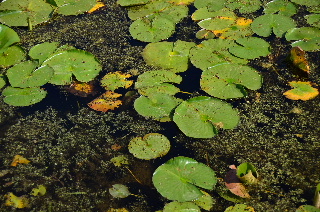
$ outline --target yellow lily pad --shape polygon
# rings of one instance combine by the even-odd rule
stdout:
[[[290,90],[285,92],[284,95],[288,98],[294,100],[302,100],[304,101],[312,99],[316,97],[319,93],[318,89],[312,87],[311,82],[292,81],[293,82],[289,82],[289,85],[294,88]]]

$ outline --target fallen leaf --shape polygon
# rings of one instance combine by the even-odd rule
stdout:
[[[103,94],[89,103],[88,102],[88,106],[92,109],[97,111],[106,112],[109,110],[113,110],[119,107],[122,103],[122,101],[116,98],[123,96],[120,94],[116,93],[112,91],[108,91]]]
[[[230,165],[229,168],[232,169],[228,171],[224,179],[226,187],[234,194],[243,198],[250,198],[250,196],[243,184],[242,184],[237,176],[237,170],[235,165]]]
[[[15,155],[11,164],[11,166],[17,166],[19,164],[27,164],[31,162],[22,156],[20,155]]]
[[[305,72],[309,74],[310,72],[310,68],[306,55],[305,51],[298,46],[297,47],[293,47],[290,52],[290,58],[294,66]]]

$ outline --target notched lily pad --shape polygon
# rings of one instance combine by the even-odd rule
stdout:
[[[4,95],[5,96],[4,101],[6,103],[13,106],[27,106],[40,102],[46,96],[47,92],[44,90],[40,88],[35,87],[27,88],[18,88],[8,87],[3,90],[2,95]]]
[[[297,10],[295,5],[292,3],[288,1],[284,0],[274,0],[267,3],[264,9],[264,13],[267,14],[277,14],[275,13],[282,15],[291,17],[289,16],[295,15]]]
[[[44,60],[45,60],[58,49],[59,43],[57,42],[45,42],[36,45],[31,48],[29,52],[29,56],[34,60],[38,60],[39,64],[42,64]]]

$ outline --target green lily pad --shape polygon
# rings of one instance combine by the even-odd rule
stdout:
[[[150,2],[150,0],[118,0],[117,3],[122,6],[133,6],[146,4]]]
[[[293,20],[289,17],[277,14],[265,14],[267,15],[263,15],[256,18],[251,25],[251,27],[253,31],[254,32],[260,36],[266,37],[270,36],[272,32],[278,37],[282,37],[286,31],[290,29],[295,27],[296,25]]]
[[[202,7],[204,8],[200,8],[193,13],[192,16],[192,20],[193,20],[197,21],[206,19],[215,20],[217,19],[222,20],[232,20],[234,21],[237,17],[235,13],[231,10],[227,8],[223,8],[219,10],[211,10],[206,7]],[[205,28],[204,26],[203,28]]]
[[[6,85],[6,81],[4,76],[2,75],[0,75],[0,89],[4,87]]]
[[[134,138],[130,141],[128,146],[129,152],[135,156],[137,158],[147,160],[154,159],[158,157],[161,157],[167,154],[170,149],[170,141],[164,135],[157,133],[148,133],[150,134],[146,134],[142,139],[142,137],[138,137]]]
[[[167,69],[173,72],[182,72],[188,70],[189,54],[190,48],[196,45],[192,42],[187,42],[179,40],[175,42],[163,42],[151,43],[147,45],[144,49],[142,54],[144,59],[148,65],[151,65],[165,69]]]
[[[11,86],[16,87],[24,88],[29,87],[36,87],[41,86],[45,84],[50,80],[53,75],[53,71],[54,72],[52,68],[48,66],[42,66],[38,68],[37,67],[38,63],[33,61],[25,61],[14,66],[7,70],[7,76]]]
[[[264,40],[260,38],[254,37],[251,37],[247,38],[240,38],[236,40],[236,43],[240,45],[234,46],[229,48],[229,52],[238,57],[248,59],[253,59],[258,58],[262,56],[266,56],[271,53],[270,52],[270,47],[269,43]]]
[[[297,40],[297,41],[291,44],[293,47],[298,46],[302,49],[306,51],[318,51],[320,48],[320,29],[319,29],[315,27],[302,27],[300,28],[293,28],[289,30],[288,31],[285,36],[285,37],[288,41]]]
[[[207,7],[208,11],[216,11],[220,10],[225,7],[226,1],[227,0],[214,0],[216,1],[208,0],[195,0],[194,2],[194,6],[198,9]]]
[[[58,7],[55,11],[60,14],[65,15],[76,15],[81,14],[91,9],[95,5],[97,1],[95,0],[54,0],[56,4]]]
[[[163,209],[163,212],[196,212],[201,212],[200,208],[195,204],[191,202],[179,202],[175,201],[166,204]]]
[[[155,17],[151,19],[145,18],[139,19],[135,21],[131,24],[129,29],[131,36],[135,39],[146,42],[157,42],[168,38],[172,35],[175,30],[175,24],[171,21],[165,18],[158,16]]]
[[[216,201],[214,200],[213,199],[211,195],[206,192],[202,191],[203,195],[197,199],[193,201],[196,205],[208,211],[210,211],[213,207],[213,206]]]
[[[20,62],[26,58],[26,54],[23,49],[20,46],[14,45],[7,48],[1,53],[0,54],[0,66],[5,68],[11,66]]]
[[[40,88],[35,87],[29,88],[18,88],[8,87],[3,90],[2,95],[4,95],[5,96],[4,101],[6,103],[13,106],[27,106],[40,102],[46,96],[47,92],[44,90]]]
[[[200,163],[193,159],[186,157],[180,156],[171,159],[162,165],[157,168],[153,174],[152,180],[154,185],[159,193],[170,200],[176,200],[180,202],[183,202],[195,200],[203,195],[199,188],[207,189],[212,190],[217,182],[217,178],[216,178],[215,173],[211,168],[202,163]]]
[[[0,53],[3,53],[6,49],[7,48],[13,44],[19,42],[20,40],[20,39],[17,33],[12,29],[4,25],[0,24]],[[1,7],[1,3],[0,5]]]
[[[312,14],[304,16],[307,21],[307,23],[315,27],[316,27],[320,28],[320,14]]]
[[[23,0],[18,1],[14,0],[7,0],[0,3],[0,22],[5,24],[9,26],[27,26],[31,27],[38,24],[45,22],[50,19],[53,9],[51,5],[42,0]]]
[[[205,70],[209,67],[222,63],[229,62],[241,64],[246,64],[247,60],[236,57],[229,53],[228,49],[236,45],[234,41],[233,40],[219,39],[209,39],[211,40],[204,41],[200,44],[190,49],[190,59],[192,64],[196,67],[202,69],[200,70]]]
[[[203,71],[200,82],[201,88],[203,90],[212,96],[217,97],[223,99],[235,98],[244,97],[246,94],[243,87],[253,90],[259,89],[262,85],[262,79],[256,70],[250,67],[231,63],[226,63],[224,64],[220,64],[209,68],[205,71]]]
[[[226,209],[224,212],[255,212],[254,208],[251,207],[246,205],[247,204],[236,204],[235,206],[231,206],[227,208]]]
[[[320,212],[320,209],[315,207],[316,206],[308,205],[302,205],[294,212]]]
[[[239,121],[239,117],[237,111],[233,109],[231,105],[218,99],[213,98],[209,97],[202,96],[196,97],[183,102],[176,108],[174,113],[173,120],[184,134],[190,137],[199,138],[210,138],[218,133],[218,128],[232,129],[237,126]]]
[[[29,56],[34,60],[38,60],[39,64],[41,64],[52,54],[53,54],[58,47],[59,43],[58,42],[54,42],[50,43],[51,42],[46,42],[35,45],[31,48],[29,52]]]
[[[152,118],[156,120],[165,121],[171,121],[170,117],[172,112],[181,101],[181,100],[174,97],[170,95],[158,93],[154,93],[153,95],[148,97],[142,96],[141,96],[135,100],[134,105],[135,110],[141,115],[148,118]]]
[[[264,9],[264,13],[267,14],[274,14],[276,13],[280,15],[289,16],[289,17],[295,14],[296,14],[297,10],[295,5],[292,3],[288,1],[284,0],[273,0],[266,4],[266,5]]]
[[[64,85],[72,83],[72,76],[74,75],[78,81],[84,82],[88,82],[94,79],[99,73],[102,69],[101,65],[91,53],[81,50],[76,49],[74,50],[69,50],[58,53],[53,55],[44,61],[42,65],[48,65],[54,69],[54,74],[49,82],[53,84],[60,85]]]
[[[171,95],[173,95],[180,91],[181,90],[170,83],[179,83],[182,81],[182,77],[172,72],[164,70],[157,70],[155,71],[149,71],[144,73],[140,75],[139,76],[135,84],[135,88],[138,89],[139,93],[142,95],[147,96],[152,95],[155,93],[163,93]]]
[[[209,30],[222,30],[229,27],[234,23],[235,19],[231,19],[230,17],[215,17],[211,18],[205,19],[199,22],[198,25],[202,28]]]
[[[262,4],[260,0],[227,0],[227,7],[233,10],[238,9],[240,13],[251,13],[256,11],[260,8]]]
[[[317,0],[290,0],[293,2],[297,4],[309,6],[319,6],[320,4],[320,2]]]

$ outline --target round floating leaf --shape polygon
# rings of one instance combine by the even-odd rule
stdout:
[[[266,4],[265,8],[264,9],[264,13],[267,14],[275,14],[275,13],[286,16],[290,16],[289,17],[295,14],[297,10],[295,5],[292,3],[285,0],[273,0]]]
[[[191,202],[179,202],[175,201],[166,204],[163,209],[163,212],[196,212],[201,212],[200,208],[195,204]]]
[[[315,207],[316,206],[308,205],[302,205],[294,212],[320,212],[320,209]]]
[[[236,45],[233,40],[215,39],[209,39],[211,40],[203,41],[201,44],[191,48],[190,53],[190,59],[192,63],[195,67],[202,69],[200,70],[205,70],[209,67],[213,66],[220,63],[230,62],[234,63],[245,64],[247,63],[247,60],[236,57],[229,53],[228,48],[232,47]]]
[[[54,0],[56,4],[58,7],[56,10],[57,13],[64,15],[76,15],[81,14],[85,12],[90,10],[95,5],[97,1],[95,0]]]
[[[181,101],[181,100],[174,97],[170,95],[158,93],[154,93],[153,95],[148,97],[142,96],[135,100],[134,105],[135,110],[141,115],[145,117],[149,117],[157,120],[164,121],[170,121],[170,116],[173,110]]]
[[[18,88],[8,87],[3,90],[2,95],[5,95],[4,102],[10,105],[17,106],[27,106],[40,102],[46,96],[47,92],[43,89],[34,87],[30,88]]]
[[[155,71],[149,71],[144,73],[140,75],[139,76],[136,83],[135,84],[135,88],[138,89],[139,93],[142,95],[147,96],[152,95],[155,93],[164,93],[166,94],[173,95],[180,91],[179,88],[178,88],[171,84],[169,83],[179,83],[182,81],[182,77],[172,72],[164,70],[157,70]]]
[[[250,67],[231,63],[227,63],[225,64],[221,64],[208,68],[208,70],[203,71],[200,82],[201,88],[203,90],[212,96],[217,97],[222,99],[237,98],[242,97],[246,95],[245,90],[244,92],[243,87],[253,90],[259,89],[262,85],[262,81],[261,77],[256,70]]]
[[[290,0],[293,2],[297,4],[299,4],[309,6],[320,6],[320,4],[319,0]]]
[[[291,44],[294,48],[298,46],[302,49],[306,51],[318,51],[320,48],[320,29],[319,29],[315,27],[302,27],[300,28],[293,28],[289,30],[288,31],[285,36],[288,41],[294,40],[298,40],[297,41]]]
[[[254,208],[251,207],[244,204],[236,204],[235,206],[231,206],[227,208],[226,209],[224,212],[255,212]]]
[[[173,33],[175,29],[175,24],[171,21],[165,18],[159,16],[155,16],[155,17],[150,19],[148,18],[142,18],[137,20],[132,23],[129,29],[130,33],[134,39],[135,39],[146,42],[156,42],[169,38]]]
[[[128,146],[129,152],[135,156],[137,158],[147,160],[154,159],[158,157],[161,157],[167,154],[170,149],[170,141],[164,135],[157,133],[148,133],[150,134],[146,134],[142,139],[142,137],[138,137],[134,138],[130,141]]]
[[[227,7],[233,10],[238,9],[240,13],[251,13],[257,11],[261,6],[262,5],[260,0],[227,0]]]
[[[11,86],[16,87],[24,88],[29,87],[37,87],[41,86],[45,84],[50,80],[53,75],[53,70],[51,67],[47,66],[42,66],[38,68],[37,67],[37,62],[31,61],[25,61],[14,66],[7,70],[7,76]]]
[[[164,164],[158,167],[153,174],[152,180],[154,185],[159,193],[163,196],[171,200],[176,200],[180,202],[191,201],[196,199],[202,196],[202,192],[200,191],[198,187],[206,189],[212,190],[217,182],[217,178],[216,178],[215,173],[211,168],[202,163],[200,163],[193,159],[186,157],[180,156],[171,159]]]
[[[12,29],[4,25],[0,24],[0,53],[3,53],[6,49],[8,47],[11,45],[20,41],[20,39],[17,33]],[[0,6],[1,8],[1,3]]]
[[[54,74],[51,80],[50,79],[50,83],[58,85],[64,85],[72,83],[72,75],[74,75],[78,81],[84,82],[88,82],[94,79],[98,75],[102,68],[100,64],[92,54],[88,52],[81,50],[76,49],[72,50],[65,51],[55,54],[43,62],[43,65],[48,65],[54,69]]]
[[[208,0],[195,0],[194,2],[194,6],[198,9],[207,7],[206,8],[210,11],[217,11],[225,7],[226,1],[227,0],[214,0],[216,1]]]
[[[115,72],[109,73],[104,76],[101,81],[100,80],[102,86],[109,90],[113,91],[119,88],[128,88],[133,84],[133,80],[126,80],[132,76],[129,74],[125,74],[119,71]]]
[[[307,21],[307,23],[315,27],[316,27],[320,28],[320,14],[312,14],[304,16]]]
[[[42,0],[26,0],[22,1],[12,0],[7,0],[0,3],[0,22],[10,26],[27,26],[32,27],[32,25],[36,25],[44,22],[50,19],[53,9],[51,5]]]
[[[45,43],[38,44],[32,47],[29,52],[29,56],[34,60],[38,60],[39,64],[43,64],[41,63],[46,59],[52,54],[53,54],[58,47],[59,43],[57,42],[51,42],[53,43],[47,42],[43,42]]]
[[[199,96],[201,97],[196,97],[183,102],[176,108],[173,118],[173,120],[184,134],[190,137],[199,138],[210,138],[217,134],[217,128],[231,129],[237,126],[239,121],[239,117],[237,111],[229,104],[220,100],[211,97]]]
[[[267,15],[263,15],[256,18],[251,25],[252,30],[257,34],[260,36],[267,37],[271,35],[272,31],[278,37],[282,37],[284,33],[290,29],[295,27],[296,26],[293,20],[289,17],[277,14],[265,14]]]
[[[236,40],[236,43],[240,45],[234,46],[229,48],[229,52],[238,57],[248,59],[253,59],[258,58],[262,56],[267,56],[270,52],[270,47],[269,43],[264,40],[260,38],[254,37],[251,37],[247,38],[240,38]]]
[[[8,67],[12,65],[16,64],[20,62],[26,58],[26,55],[24,51],[20,46],[14,45],[7,48],[1,53],[0,54],[0,66],[3,67]]]
[[[319,93],[318,89],[312,87],[310,82],[292,81],[293,82],[289,82],[290,86],[294,88],[284,93],[285,96],[290,99],[295,100],[302,100],[304,101],[312,99],[316,97]]]
[[[189,54],[190,48],[196,44],[192,42],[187,42],[178,40],[176,43],[170,42],[163,42],[151,43],[147,45],[144,49],[142,54],[144,59],[148,65],[151,65],[163,68],[163,69],[167,69],[173,72],[182,72],[188,70]]]
[[[117,198],[125,198],[131,194],[128,189],[128,187],[122,184],[115,184],[111,186],[113,187],[111,188],[109,188],[109,193],[110,193],[112,197]]]

